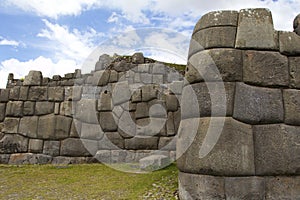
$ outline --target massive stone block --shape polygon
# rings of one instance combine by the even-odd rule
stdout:
[[[266,9],[262,9],[258,8],[259,9],[244,9],[240,11],[238,23],[236,44],[235,45],[236,48],[246,48],[250,49],[254,48],[259,49],[278,50],[278,35],[273,26],[273,21],[272,16],[270,11]]]
[[[7,103],[6,108],[6,116],[17,117],[22,117],[23,115],[23,102],[21,101],[11,101]]]
[[[64,100],[64,88],[62,87],[49,87],[48,90],[48,100],[51,101],[59,101],[59,102]]]
[[[86,145],[83,144],[83,140],[82,140],[75,138],[69,138],[67,139],[66,139],[61,142],[61,146],[60,155],[65,156],[73,156],[71,157],[78,156],[88,156],[92,154],[87,150],[89,148],[84,146]],[[97,141],[94,141],[95,145],[97,146]]]
[[[123,103],[129,101],[131,97],[131,94],[129,88],[128,82],[124,81],[120,82],[117,82],[112,92],[112,100],[114,105],[118,105]]]
[[[67,116],[72,117],[75,111],[75,109],[73,109],[73,102],[71,101],[63,101],[65,102],[61,102],[60,107],[60,112],[59,110],[60,115],[64,115]]]
[[[92,84],[95,86],[103,86],[107,85],[109,81],[110,71],[108,70],[100,70],[102,71],[98,71],[94,72],[92,80]]]
[[[95,66],[95,71],[102,70],[106,69],[111,63],[112,61],[112,57],[108,56],[110,55],[104,54],[100,56],[98,61],[97,62]]]
[[[18,132],[18,128],[20,119],[18,118],[14,118],[6,117],[3,123],[2,133],[3,132],[4,133],[16,133]]]
[[[273,125],[259,125],[253,127],[254,140],[255,150],[255,159],[256,175],[287,175],[300,174],[300,145],[300,126],[291,126],[280,124],[275,124]]]
[[[177,151],[178,156],[182,156],[177,161],[178,168],[183,172],[189,173],[206,174],[213,175],[232,176],[242,175],[242,176],[255,174],[254,161],[254,150],[252,129],[250,125],[244,124],[229,117],[227,118],[200,118],[199,122],[199,126],[197,129],[196,124],[190,124],[197,122],[193,119],[188,119],[181,121],[178,134]],[[193,139],[193,132],[196,131],[196,134]],[[225,120],[223,125],[222,120]]]
[[[243,78],[244,82],[264,86],[288,86],[289,84],[288,60],[286,56],[284,56],[277,52],[255,51],[245,51],[244,55],[243,64]]]
[[[104,133],[99,124],[92,124],[82,123],[81,125],[80,138],[93,140],[97,140],[97,141],[103,138]]]
[[[16,153],[27,152],[28,144],[28,139],[22,136],[15,134],[5,134],[0,140],[0,153],[3,154],[9,154]]]
[[[296,125],[300,125],[300,90],[289,89],[287,90],[283,90],[283,96],[285,112],[285,120],[284,120],[286,124]]]
[[[192,39],[205,49],[212,48],[233,48],[235,44],[236,28],[236,27],[225,26],[223,27],[213,27],[201,30],[193,34]]]
[[[35,139],[30,139],[29,142],[28,148],[28,152],[33,153],[42,153],[43,149],[43,140]]]
[[[223,177],[219,177],[203,175],[191,174],[187,173],[179,172],[179,198],[185,200],[205,199],[224,200],[225,198],[224,183],[224,179]]]
[[[298,200],[300,196],[300,176],[297,176],[293,177],[267,177],[266,180],[266,194],[265,198],[268,199],[272,200],[283,199],[293,199]]]
[[[25,117],[21,118],[19,127],[18,132],[18,133],[31,138],[37,138],[38,119],[38,117],[37,116],[33,116],[31,117]]]
[[[47,115],[39,117],[38,124],[38,128],[37,137],[40,139],[56,139],[55,137],[55,133],[56,119],[54,114],[49,114],[51,115]]]
[[[48,100],[48,88],[44,86],[33,86],[29,88],[28,100],[33,101],[44,101]]]
[[[51,156],[41,154],[25,153],[18,153],[16,154],[12,154],[11,156],[8,164],[12,165],[16,165],[31,164],[31,165],[38,164],[48,164],[51,162],[52,158]]]
[[[35,102],[30,101],[26,101],[25,103],[24,101],[23,114],[23,115],[27,116],[28,115],[34,115],[35,111]]]
[[[45,115],[50,114],[54,112],[54,102],[36,102],[35,107],[35,115]]]
[[[193,55],[189,58],[188,64],[185,70],[185,76],[186,80],[190,83],[202,82],[204,81],[208,82],[213,81],[242,81],[242,64],[243,66],[242,57],[242,53],[240,50],[223,48],[219,48],[217,49],[211,49],[202,51],[197,53]]]
[[[292,88],[296,88],[300,89],[300,69],[299,65],[300,61],[300,57],[289,57],[289,68],[290,72],[289,70],[290,80],[290,85]]]
[[[56,124],[55,129],[55,139],[63,139],[69,137],[70,130],[72,121],[72,118],[59,115],[58,115],[56,116],[55,117]]]
[[[18,86],[14,86],[16,87],[11,88],[9,94],[9,100],[18,100],[19,98],[20,91],[20,87]]]
[[[6,108],[6,104],[4,103],[0,103],[0,122],[2,122],[4,120],[5,116]]]
[[[22,87],[24,86],[20,87],[20,89],[19,100],[24,101],[26,101],[28,97],[29,87]]]
[[[43,77],[42,78],[42,73],[39,71],[37,71],[31,70],[27,76],[26,75],[23,83],[23,85],[30,85],[28,86],[37,85],[37,86],[41,85]]]
[[[279,42],[280,52],[283,54],[291,56],[300,55],[300,47],[299,49],[300,44],[300,40],[299,36],[296,33],[292,32],[279,32]]]
[[[233,117],[237,119],[246,123],[253,124],[278,123],[283,122],[284,113],[283,106],[282,93],[280,89],[275,89],[256,87],[247,85],[243,83],[237,83],[236,88],[234,104],[234,108]]]
[[[60,150],[60,141],[58,141],[46,140],[48,141],[44,141],[43,152],[43,154],[53,156],[59,156]]]
[[[137,136],[130,139],[125,139],[125,148],[129,150],[137,150],[141,149],[146,150],[157,150],[158,146],[158,137]]]
[[[112,132],[117,131],[118,127],[114,118],[112,112],[100,112],[99,115],[99,123],[103,131],[108,132]]]
[[[110,92],[106,91],[100,94],[100,99],[98,101],[98,109],[96,110],[101,111],[111,111],[112,109],[112,97]]]
[[[98,124],[98,119],[97,115],[96,106],[97,101],[94,99],[81,99],[80,101],[76,103],[76,109],[75,107],[76,113],[76,118],[81,121],[87,123]]]

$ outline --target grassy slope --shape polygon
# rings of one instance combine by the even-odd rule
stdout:
[[[0,199],[110,199],[114,200],[121,199],[155,199],[150,197],[155,193],[166,199],[174,199],[174,197],[166,197],[176,191],[177,185],[177,170],[174,164],[165,169],[151,173],[143,174],[126,173],[114,170],[104,165],[98,164],[83,165],[71,165],[67,167],[61,167],[49,165],[32,165],[16,166],[0,165]],[[148,198],[142,197],[147,195]],[[157,192],[165,192],[160,194]]]

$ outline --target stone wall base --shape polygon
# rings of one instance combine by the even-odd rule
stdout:
[[[263,176],[233,177],[221,177],[195,174],[191,174],[180,172],[179,175],[179,195],[181,200],[197,200],[208,199],[212,200],[239,199],[278,200],[283,199],[287,199],[300,200],[300,176]]]

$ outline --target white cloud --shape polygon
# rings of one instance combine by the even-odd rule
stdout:
[[[0,36],[0,47],[1,45],[4,46],[16,46],[14,47],[19,46],[19,42],[18,42],[14,40],[9,40],[4,38]]]
[[[35,70],[40,71],[42,72],[44,77],[51,77],[56,74],[61,75],[63,76],[64,74],[74,72],[75,69],[80,69],[81,66],[78,66],[74,60],[66,60],[68,59],[60,60],[56,63],[51,60],[51,59],[40,56],[40,57],[23,62],[20,61],[16,59],[11,59],[1,62],[0,67],[0,88],[5,88],[7,80],[8,74],[10,73],[14,73],[14,77],[17,78],[23,78],[27,75],[30,70]]]

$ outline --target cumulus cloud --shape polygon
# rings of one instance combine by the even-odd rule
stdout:
[[[19,42],[18,42],[14,40],[9,40],[4,38],[0,36],[0,46],[16,46],[14,47],[19,46]]]

